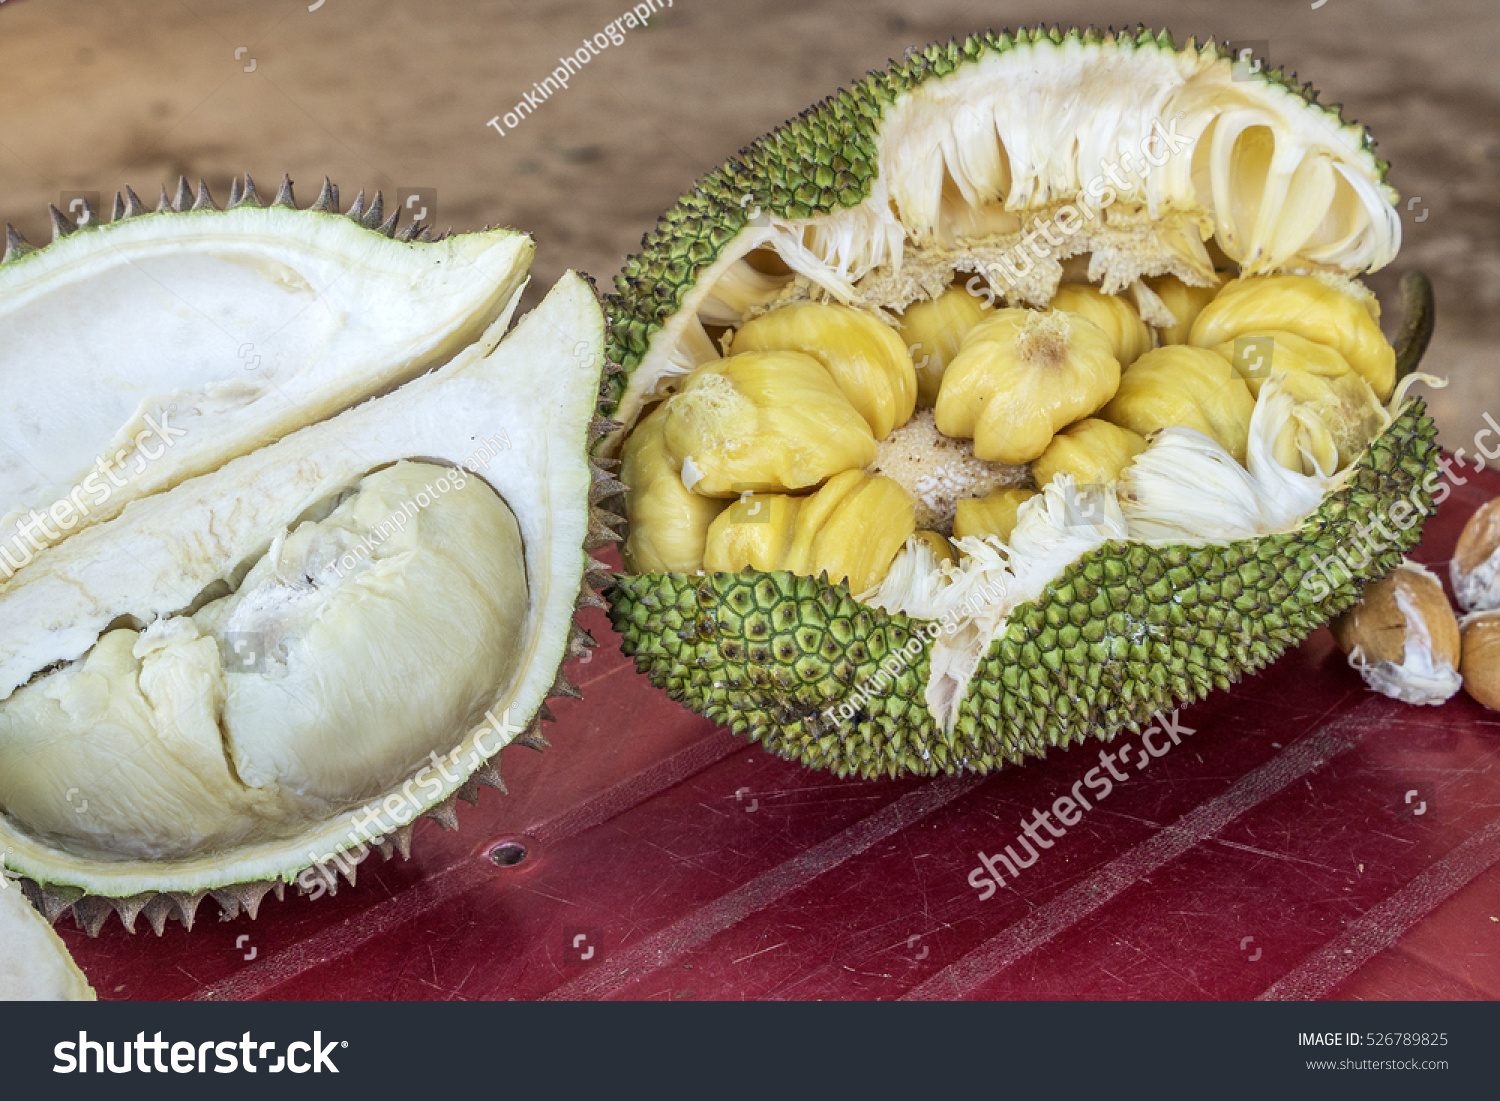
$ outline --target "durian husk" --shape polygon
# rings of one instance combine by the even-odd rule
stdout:
[[[134,933],[141,917],[159,937],[173,920],[192,930],[203,902],[211,898],[219,907],[221,921],[245,915],[254,920],[267,895],[283,900],[287,887],[304,872],[312,870],[332,896],[341,881],[356,884],[358,863],[341,859],[298,865],[277,879],[230,882],[207,890],[146,890],[125,897],[96,892],[33,872],[17,872],[0,850],[0,873],[17,893],[25,891],[46,923],[54,923],[68,915],[90,936],[97,936],[112,916],[117,916],[128,932]],[[588,530],[583,540],[585,569],[573,611],[608,610],[600,594],[616,576],[608,565],[589,553],[622,541],[624,486],[617,479],[618,457],[589,454]],[[218,210],[202,181],[195,192],[183,178],[172,198],[164,188],[153,213],[130,189],[115,199],[113,220]],[[506,792],[498,753],[475,770],[458,789],[420,814],[446,830],[458,829],[458,803],[477,804],[482,787]],[[416,222],[398,230],[399,210],[385,216],[379,192],[368,204],[362,191],[344,215],[361,227],[401,241],[431,239],[427,228]],[[557,721],[545,700],[582,698],[560,666],[542,704],[510,743],[540,752],[550,745],[540,725]],[[585,447],[589,451],[624,426],[605,415],[615,407],[603,397],[610,387],[603,385],[587,429]],[[370,848],[383,859],[410,858],[415,822],[372,840]],[[585,655],[598,644],[574,619],[568,626],[563,663]],[[9,225],[1,264],[20,263],[41,252]],[[266,205],[248,174],[243,183],[234,179],[225,209]],[[337,216],[340,208],[338,189],[327,179],[308,212]],[[53,208],[54,243],[84,231],[83,222],[76,224]],[[284,179],[269,205],[297,209],[290,177]],[[623,373],[619,365],[606,358],[601,369],[605,380]],[[102,224],[90,210],[89,231]],[[609,344],[608,315],[602,338]]]

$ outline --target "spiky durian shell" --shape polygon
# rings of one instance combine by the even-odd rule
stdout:
[[[935,722],[923,699],[931,647],[922,622],[858,603],[844,585],[783,573],[622,576],[606,594],[625,652],[667,694],[786,758],[845,775],[870,777],[989,770],[1092,736],[1106,739],[1263,667],[1356,601],[1365,584],[1388,573],[1420,539],[1420,524],[1383,545],[1316,600],[1302,584],[1317,556],[1327,560],[1351,544],[1400,496],[1432,504],[1423,477],[1437,468],[1436,427],[1414,399],[1358,462],[1345,483],[1293,532],[1219,545],[1158,547],[1111,541],[1075,561],[1034,601],[1016,607],[969,683],[951,733]],[[812,107],[701,179],[662,219],[616,279],[617,292],[608,299],[614,340],[609,357],[625,368],[604,387],[605,411],[615,415],[633,372],[696,283],[760,211],[791,220],[829,214],[865,201],[877,174],[877,139],[884,113],[904,93],[982,58],[1034,43],[1112,44],[1116,49],[1177,50],[1169,33],[1140,29],[1135,35],[1039,28],[930,46]],[[1419,275],[1404,284],[1409,316],[1398,347],[1399,375],[1414,371],[1432,331],[1431,285]],[[1285,88],[1347,132],[1383,187],[1389,165],[1375,158],[1372,137],[1280,69],[1261,68],[1254,79]],[[828,714],[864,686],[857,714],[844,724]],[[908,655],[880,681],[882,661],[905,648]],[[1182,48],[1228,57],[1213,41]]]
[[[79,927],[96,936],[113,913],[131,933],[142,916],[158,936],[174,918],[191,930],[202,902],[211,897],[219,906],[224,921],[246,914],[253,919],[268,893],[283,899],[287,887],[309,868],[316,869],[329,894],[335,894],[340,877],[353,884],[357,877],[357,862],[335,859],[330,863],[294,862],[279,879],[232,883],[210,890],[189,891],[161,890],[120,897],[91,893],[78,885],[43,875],[19,876],[17,884],[50,922],[72,913]],[[224,210],[273,207],[314,216],[344,217],[373,234],[405,242],[431,241],[428,228],[417,222],[399,228],[399,209],[386,215],[379,191],[368,203],[362,190],[349,209],[341,214],[338,187],[326,178],[315,201],[304,209],[296,203],[291,178],[285,176],[270,204],[264,202],[250,175],[233,180]],[[130,187],[115,196],[111,222],[101,221],[90,207],[76,223],[55,207],[49,207],[54,242],[82,233],[107,233],[109,225],[141,217],[172,217],[220,210],[202,180],[195,191],[182,177],[173,196],[163,187],[155,209],[147,207]],[[599,503],[623,489],[608,470],[615,464],[605,459],[589,459],[588,532],[582,548],[589,552],[619,541],[620,518]],[[450,795],[423,808],[422,815],[449,831],[458,827],[457,802],[477,803],[481,786],[505,792],[498,753],[480,762],[464,783]],[[611,581],[607,565],[585,554],[585,570],[574,610],[607,608],[597,592]],[[370,847],[385,860],[410,857],[414,822],[373,840]],[[511,742],[539,752],[549,747],[539,725],[556,720],[544,701]],[[21,264],[42,256],[50,246],[34,247],[8,222],[2,264]],[[598,643],[574,621],[569,626],[563,663],[584,654]],[[546,698],[582,698],[559,667]],[[585,448],[620,425],[596,414],[588,424]],[[606,362],[605,375],[618,373],[618,367]],[[604,339],[609,340],[607,315]]]

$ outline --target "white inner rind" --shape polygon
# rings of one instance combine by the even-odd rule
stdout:
[[[0,849],[8,868],[44,883],[67,883],[103,896],[124,897],[164,889],[193,892],[251,880],[284,878],[370,838],[409,824],[419,812],[452,794],[530,720],[546,697],[564,657],[584,560],[590,474],[584,444],[603,357],[604,322],[596,298],[585,281],[570,272],[500,345],[485,355],[485,343],[392,394],[305,429],[164,494],[136,501],[119,516],[43,553],[0,597],[0,696],[7,696],[40,669],[79,658],[122,616],[148,623],[186,610],[212,582],[233,579],[241,565],[264,556],[275,538],[309,510],[385,464],[408,458],[463,467],[499,432],[510,444],[477,472],[514,512],[523,540],[529,599],[514,682],[496,687],[490,711],[514,724],[501,732],[484,723],[453,734],[452,771],[423,777],[420,806],[390,791],[289,837],[247,843],[226,854],[157,861],[103,860],[71,855],[26,833],[0,814]]]
[[[0,266],[0,410],[8,427],[0,446],[0,584],[41,545],[117,515],[129,501],[153,494],[415,377],[477,341],[515,302],[535,248],[530,239],[509,229],[462,235],[435,242],[397,242],[339,215],[246,206],[233,210],[144,215],[75,233],[32,256]],[[34,508],[45,517],[20,534],[16,524]]]
[[[20,885],[5,878],[0,868],[0,1002],[25,1001],[94,1001],[97,997],[85,977],[73,961],[65,945],[47,921],[31,907],[23,895]]]
[[[733,325],[799,292],[883,310],[939,294],[955,270],[985,271],[985,263],[1030,258],[1033,269],[1014,284],[982,275],[998,295],[1038,306],[1051,299],[1067,256],[1091,253],[1090,277],[1110,293],[1130,288],[1142,299],[1139,277],[1170,272],[1200,286],[1213,283],[1213,265],[1203,243],[1210,235],[1246,275],[1288,271],[1366,272],[1387,265],[1401,246],[1395,191],[1385,184],[1357,126],[1343,124],[1288,89],[1246,72],[1217,51],[1041,41],[964,64],[948,77],[928,79],[886,109],[877,140],[879,173],[861,204],[805,220],[757,214],[688,290],[678,311],[651,338],[646,355],[633,372],[616,416],[632,425],[645,402],[670,390],[672,380],[717,354],[702,325]],[[1099,214],[1054,245],[1028,232],[1083,202]],[[795,275],[767,276],[744,259],[754,249],[771,249]]]

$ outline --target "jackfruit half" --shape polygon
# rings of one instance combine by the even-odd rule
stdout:
[[[594,412],[604,363],[605,320],[591,285],[571,272],[507,334],[533,246],[512,230],[425,241],[360,196],[345,215],[330,183],[310,209],[297,209],[288,180],[268,207],[248,180],[219,212],[203,187],[148,214],[128,188],[112,222],[75,228],[59,216],[55,243],[33,251],[14,235],[0,271],[0,316],[22,337],[0,348],[0,374],[23,431],[0,475],[0,507],[16,520],[0,592],[0,853],[12,874],[32,880],[49,917],[68,909],[93,933],[113,911],[131,928],[142,913],[158,932],[172,915],[187,923],[210,893],[229,915],[255,911],[267,892],[354,879],[354,851],[407,852],[416,817],[456,826],[455,798],[475,801],[480,784],[502,789],[497,754],[513,740],[539,749],[547,696],[578,695],[558,670],[593,642],[572,621],[604,576],[586,551],[617,539],[595,502],[621,485],[587,457],[588,442],[608,427]]]
[[[818,306],[861,311],[900,334],[919,374],[916,407],[905,424],[895,401],[881,401],[875,461],[847,450],[764,511],[771,527],[737,535],[770,547],[779,507],[789,515],[842,478],[885,476],[911,497],[917,530],[864,592],[842,582],[848,548],[793,561],[783,551],[716,558],[693,572],[627,571],[606,595],[626,654],[671,696],[787,758],[849,776],[983,772],[1088,738],[1107,738],[1261,667],[1348,606],[1420,537],[1417,524],[1363,558],[1336,553],[1399,497],[1429,515],[1437,455],[1433,426],[1407,384],[1431,332],[1431,286],[1414,273],[1404,285],[1411,317],[1395,349],[1380,334],[1373,297],[1354,278],[1392,262],[1401,242],[1395,195],[1369,136],[1277,69],[1239,66],[1223,46],[1167,35],[1036,28],[930,45],[813,107],[703,178],[665,215],[615,282],[610,355],[625,371],[606,381],[606,410],[625,426],[596,445],[604,456],[630,450],[641,409],[688,399],[752,326],[760,354],[807,354],[807,332],[790,347],[777,316]],[[1254,392],[1215,348],[1271,331],[1330,346],[1351,368],[1331,386],[1304,372],[1276,370]],[[824,443],[787,425],[736,456],[746,470]],[[799,400],[769,372],[758,381],[758,405],[779,410]],[[852,354],[830,329],[824,362]],[[741,502],[712,523],[750,521]],[[950,560],[930,540],[951,533]]]

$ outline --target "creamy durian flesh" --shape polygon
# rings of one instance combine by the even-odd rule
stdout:
[[[398,239],[376,209],[341,215],[328,187],[312,209],[243,201],[230,210],[168,210],[69,233],[35,256],[13,246],[0,280],[30,268],[27,295],[47,310],[86,290],[95,263],[101,291],[130,295],[140,333],[151,332],[152,310],[174,340],[156,351],[174,362],[137,372],[143,353],[122,356],[104,406],[64,425],[76,435],[48,455],[58,480],[5,481],[15,516],[55,515],[34,503],[88,477],[75,460],[97,440],[125,439],[136,422],[182,412],[180,444],[102,468],[120,497],[72,512],[78,522],[13,546],[18,561],[0,590],[0,849],[11,872],[36,882],[49,914],[70,906],[86,928],[97,929],[107,913],[186,921],[209,892],[233,915],[314,868],[354,873],[348,850],[407,850],[413,821],[424,814],[452,826],[454,798],[475,799],[480,783],[502,788],[495,756],[514,739],[538,748],[547,695],[576,694],[557,670],[590,640],[571,622],[576,606],[591,600],[586,549],[614,539],[590,501],[615,483],[586,457],[603,359],[604,319],[591,286],[571,272],[507,334],[532,246],[508,230],[434,242]],[[278,359],[274,374],[226,404],[218,329],[255,337],[254,309],[344,312],[327,336]],[[168,270],[224,278],[231,290],[195,330],[156,278],[129,281],[117,267],[119,250]],[[102,356],[109,342],[90,332],[66,342],[65,354]],[[51,406],[20,393],[17,416],[44,416]],[[245,281],[265,280],[243,316],[234,312]],[[24,389],[24,362],[0,360],[13,389]]]
[[[1238,64],[1214,43],[1175,45],[1168,34],[1033,30],[931,46],[804,113],[705,178],[666,215],[616,281],[611,353],[625,371],[608,381],[609,411],[626,426],[600,445],[623,460],[626,572],[607,596],[627,654],[672,696],[791,760],[861,776],[989,770],[1088,737],[1108,737],[1258,669],[1349,605],[1420,537],[1420,523],[1399,529],[1366,557],[1338,555],[1399,499],[1430,515],[1435,428],[1407,389],[1431,328],[1430,289],[1419,275],[1405,283],[1409,321],[1395,344],[1382,333],[1380,305],[1358,277],[1393,260],[1401,243],[1396,197],[1368,136],[1276,70]]]

